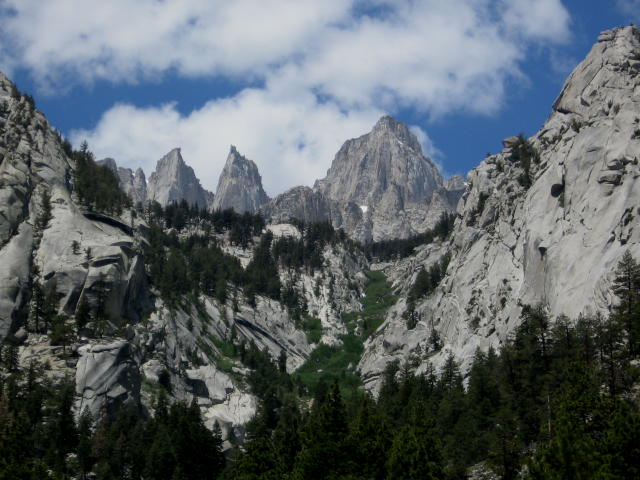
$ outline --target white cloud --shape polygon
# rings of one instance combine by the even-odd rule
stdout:
[[[75,138],[86,136],[97,154],[112,156],[130,166],[143,164],[148,171],[157,158],[175,146],[182,146],[185,157],[210,189],[215,186],[217,173],[231,143],[259,164],[270,194],[297,183],[308,184],[323,175],[342,140],[367,132],[380,114],[409,109],[431,120],[455,111],[491,114],[502,108],[506,80],[524,77],[519,68],[531,45],[540,48],[567,41],[570,17],[560,0],[335,0],[141,0],[137,1],[59,0],[3,0],[16,14],[4,17],[0,38],[0,62],[28,69],[43,87],[55,92],[72,84],[90,83],[98,79],[132,83],[159,79],[169,70],[181,76],[213,78],[220,75],[244,85],[256,80],[263,88],[246,89],[231,98],[214,98],[202,107],[183,117],[172,104],[144,109],[119,104],[107,111],[93,130],[73,133]],[[426,135],[421,139],[428,153],[438,154]]]
[[[513,33],[526,39],[556,43],[562,43],[568,41],[570,37],[569,25],[570,21],[569,13],[562,5],[561,0],[502,0],[504,24]]]
[[[619,11],[629,16],[631,21],[640,22],[640,0],[616,0],[616,5]]]
[[[184,75],[260,75],[274,63],[282,62],[305,46],[330,23],[344,17],[350,6],[349,2],[338,0],[271,0],[267,2],[258,0],[175,0],[171,1],[151,0],[108,0],[69,0],[53,1],[31,0],[4,0],[8,9],[14,10],[15,15],[3,19],[2,40],[5,48],[10,45],[23,66],[30,69],[43,85],[61,87],[67,80],[90,82],[98,78],[119,82],[133,82],[150,78],[172,68]]]

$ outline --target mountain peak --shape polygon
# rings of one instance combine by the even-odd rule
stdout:
[[[231,145],[225,165],[220,176],[213,204],[213,210],[222,210],[231,208],[240,213],[249,212],[254,213],[261,206],[270,200],[263,189],[261,177],[256,164],[239,153],[235,146]]]
[[[208,207],[213,201],[213,194],[202,187],[192,168],[186,164],[181,154],[181,148],[174,148],[165,155],[158,161],[155,171],[151,174],[148,184],[148,201],[155,201],[165,206],[173,202],[178,202],[184,199],[191,205],[197,205],[201,207]]]
[[[391,128],[395,128],[404,124],[396,119],[389,115],[384,115],[379,119],[374,127],[374,130],[385,128],[387,129]]]
[[[417,152],[422,153],[421,146],[417,138],[410,130],[406,124],[390,116],[387,115],[380,118],[373,128],[369,135],[391,135],[404,143]]]
[[[252,160],[248,159],[240,153],[234,145],[231,145],[230,148],[225,165],[225,168],[229,167],[230,169],[234,164],[241,167],[245,167],[248,169],[258,171],[256,164]],[[232,170],[231,173],[235,174],[239,174],[238,170]]]
[[[399,196],[398,200],[401,204],[410,203],[427,203],[433,192],[442,185],[442,177],[436,166],[422,154],[420,145],[415,135],[411,133],[407,125],[389,116],[384,116],[376,123],[371,132],[355,139],[347,140],[336,155],[325,179],[316,182],[316,188],[320,189],[327,197],[337,201],[355,202],[359,205],[373,206],[381,200],[388,191],[395,191]]]
[[[176,147],[171,150],[159,160],[156,168],[156,172],[160,166],[172,166],[172,168],[177,168],[180,166],[186,166],[187,168],[191,168],[186,165],[182,157],[180,147]]]

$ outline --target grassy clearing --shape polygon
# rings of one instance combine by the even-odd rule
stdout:
[[[392,294],[391,290],[391,286],[387,281],[386,277],[383,272],[377,271],[364,272],[369,281],[365,290],[365,296],[362,300],[363,310],[359,312],[354,312],[344,313],[342,317],[348,329],[350,334],[356,333],[359,326],[361,329],[360,336],[364,342],[382,323],[386,312],[397,300],[397,296]]]
[[[311,354],[309,359],[295,372],[294,377],[300,380],[310,391],[314,391],[321,378],[327,383],[338,382],[343,390],[353,390],[361,385],[361,380],[354,372],[355,367],[361,358],[364,342],[383,322],[385,313],[397,300],[396,296],[392,294],[391,288],[383,272],[365,272],[369,281],[365,289],[365,296],[362,300],[363,310],[358,312],[349,312],[341,315],[349,333],[339,336],[344,345],[338,346],[319,345]]]

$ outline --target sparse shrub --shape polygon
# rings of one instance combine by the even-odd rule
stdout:
[[[583,125],[583,123],[575,118],[573,118],[570,125],[572,129],[576,132],[579,132]]]
[[[48,189],[44,189],[41,194],[41,199],[40,206],[41,210],[39,214],[36,219],[36,225],[35,225],[38,230],[43,230],[47,228],[50,220],[52,219],[52,212],[51,197],[50,193]]]
[[[429,347],[430,347],[432,351],[437,351],[441,349],[442,347],[442,343],[441,338],[438,332],[434,327],[431,332],[430,336],[428,340]]]
[[[321,322],[318,318],[316,318],[306,315],[303,322],[302,327],[306,334],[307,340],[310,343],[317,344],[320,340],[322,336],[323,330]]]
[[[24,96],[25,100],[32,110],[35,110],[36,106],[35,101],[32,95],[28,94],[24,94]]]
[[[478,199],[478,202],[475,208],[471,212],[467,224],[472,226],[476,222],[477,218],[483,214],[486,203],[489,197],[489,194],[485,192],[480,192]]]
[[[167,369],[163,369],[160,373],[158,377],[158,383],[169,393],[173,392],[172,391],[172,387],[171,383],[170,374],[168,370]]]
[[[19,99],[21,95],[20,92],[15,85],[15,84],[12,83],[10,87],[10,94],[11,98],[15,99]]]
[[[523,134],[519,134],[517,143],[512,147],[511,160],[518,163],[523,168],[523,173],[518,178],[519,183],[527,190],[532,184],[531,167],[532,163],[538,163],[540,159],[539,154],[535,148],[528,140],[524,138]]]
[[[417,276],[413,286],[409,292],[408,298],[409,302],[413,302],[431,293],[439,284],[446,272],[450,259],[450,254],[446,253],[439,261],[434,264],[427,270],[422,267]]]

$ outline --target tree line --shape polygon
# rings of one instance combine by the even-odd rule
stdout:
[[[150,228],[149,235],[150,247],[145,256],[152,281],[168,304],[176,306],[183,296],[196,297],[201,294],[209,295],[224,303],[232,296],[237,303],[237,295],[240,288],[249,302],[253,304],[257,295],[262,295],[282,302],[299,316],[305,308],[299,295],[290,285],[281,285],[279,268],[304,269],[310,272],[322,268],[324,248],[328,245],[342,244],[348,248],[356,248],[355,243],[348,239],[342,230],[336,230],[327,222],[313,223],[296,222],[301,234],[300,238],[288,237],[275,238],[271,232],[266,230],[264,221],[259,214],[238,214],[231,210],[209,212],[181,201],[165,207],[153,202],[146,213]],[[242,248],[253,248],[251,262],[243,269],[237,258],[223,251],[221,241],[213,234],[225,234],[230,245]]]
[[[129,479],[179,480],[201,480],[217,478],[224,468],[225,460],[222,450],[221,430],[216,425],[212,432],[204,425],[199,408],[194,402],[189,405],[179,402],[169,405],[163,393],[158,397],[153,418],[146,416],[135,406],[122,407],[115,416],[103,415],[96,420],[87,409],[75,420],[73,410],[75,388],[71,378],[55,383],[48,379],[42,365],[31,363],[25,370],[13,369],[0,385],[0,480],[80,479],[97,478],[102,480]]]
[[[63,148],[75,162],[73,187],[79,201],[89,209],[100,212],[119,215],[127,208],[131,208],[131,201],[127,194],[121,189],[117,175],[107,166],[96,163],[93,153],[88,149],[88,145],[85,140],[81,145],[79,150],[73,150],[67,142]]]
[[[552,321],[542,305],[524,307],[520,326],[499,350],[477,351],[465,382],[454,357],[450,355],[438,371],[428,366],[416,371],[426,355],[419,350],[404,364],[394,362],[384,371],[382,388],[376,400],[361,392],[342,393],[336,383],[331,387],[320,381],[310,407],[291,390],[281,385],[276,396],[263,404],[249,429],[249,437],[243,450],[225,472],[224,479],[425,479],[465,479],[471,467],[482,465],[506,479],[524,478],[543,479],[590,478],[634,479],[640,474],[640,413],[635,392],[640,378],[638,344],[640,328],[640,268],[628,253],[619,264],[613,289],[621,302],[609,316],[582,317],[574,322],[563,316]]]
[[[413,254],[416,247],[423,245],[432,243],[437,239],[446,239],[453,229],[456,216],[453,213],[443,212],[432,229],[405,239],[396,239],[365,243],[362,247],[364,253],[369,260],[386,261],[395,260],[408,257]]]
[[[243,480],[248,479],[465,479],[470,467],[483,465],[506,479],[524,478],[539,479],[594,478],[636,479],[640,470],[640,413],[637,401],[640,319],[640,267],[629,253],[624,255],[617,269],[613,289],[620,302],[608,316],[582,317],[572,322],[566,317],[551,319],[542,305],[524,307],[520,325],[499,350],[477,351],[466,380],[451,354],[437,371],[427,361],[430,353],[418,349],[404,363],[392,362],[385,371],[377,400],[360,390],[341,390],[337,383],[317,382],[312,392],[305,390],[285,372],[286,356],[275,361],[252,346],[239,346],[238,355],[252,371],[247,382],[260,400],[258,412],[247,428],[247,440],[230,451],[225,467],[219,432],[205,429],[197,405],[177,403],[169,407],[162,392],[157,398],[152,419],[136,409],[123,409],[113,418],[92,419],[86,412],[75,422],[72,414],[73,384],[53,385],[35,363],[21,370],[17,365],[14,348],[2,348],[3,371],[0,398],[0,478],[83,478],[90,471],[100,479],[130,478]]]

